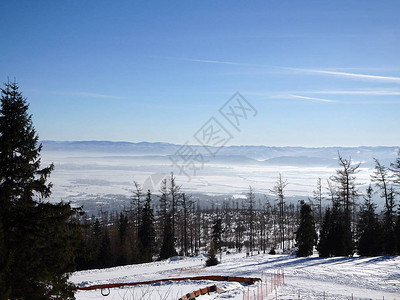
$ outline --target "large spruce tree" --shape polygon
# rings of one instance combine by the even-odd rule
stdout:
[[[325,213],[325,214],[321,228],[320,232],[319,241],[317,247],[318,252],[320,257],[330,257],[333,249],[332,240],[330,239],[331,221],[331,210],[332,209],[328,208]]]
[[[347,159],[343,158],[339,152],[338,157],[338,161],[340,168],[336,170],[336,175],[332,176],[331,179],[336,184],[337,192],[337,197],[340,208],[337,215],[338,227],[335,227],[343,245],[338,246],[337,250],[340,256],[346,256],[353,255],[354,251],[353,234],[354,232],[353,227],[355,216],[355,211],[356,201],[359,196],[356,180],[356,175],[359,171],[360,163],[354,164],[351,158]]]
[[[168,214],[166,218],[165,225],[163,231],[163,239],[159,257],[160,260],[169,258],[177,255],[176,249],[175,248],[175,244],[176,240],[173,233],[172,218],[170,214]]]
[[[317,241],[318,237],[315,228],[315,224],[310,205],[307,204],[302,201],[301,202],[300,219],[300,223],[296,233],[296,242],[298,249],[297,256],[302,257],[310,256],[313,252],[313,248]]]
[[[139,230],[139,238],[141,242],[142,249],[141,260],[144,262],[151,262],[153,253],[154,252],[155,236],[156,235],[154,223],[155,222],[154,217],[153,210],[151,206],[151,191],[148,189],[146,197],[145,204],[142,210],[141,222]]]
[[[357,229],[358,241],[358,254],[362,256],[376,256],[380,255],[381,251],[381,227],[378,218],[377,214],[375,212],[376,207],[372,201],[373,195],[373,190],[371,184],[367,189],[366,194],[364,197],[364,203],[361,207],[358,223]]]
[[[79,225],[75,217],[76,211],[71,209],[70,205],[65,203],[51,204],[44,200],[50,196],[52,184],[46,182],[53,168],[53,164],[41,169],[40,151],[42,147],[38,142],[38,137],[32,123],[32,117],[28,113],[28,105],[26,100],[19,91],[18,85],[14,82],[9,82],[1,89],[0,132],[0,226],[0,249],[1,255],[0,264],[1,299],[15,298],[22,299],[38,299],[47,298],[51,295],[65,299],[73,299],[73,287],[68,282],[68,273],[74,270],[75,249],[79,238],[77,229]]]

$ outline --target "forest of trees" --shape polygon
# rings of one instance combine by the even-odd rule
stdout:
[[[250,186],[244,198],[225,199],[221,204],[206,207],[183,191],[173,173],[162,180],[157,193],[143,190],[139,182],[134,182],[131,205],[119,213],[100,212],[95,216],[89,216],[80,209],[73,209],[69,203],[52,203],[48,201],[52,185],[47,180],[54,166],[41,167],[40,160],[41,146],[28,111],[28,104],[19,91],[17,84],[8,82],[1,91],[0,132],[0,298],[45,299],[50,295],[73,300],[74,287],[68,283],[68,276],[72,271],[147,262],[157,259],[165,259],[176,255],[189,256],[209,253],[208,265],[218,264],[218,255],[223,252],[269,253],[297,251],[297,256],[310,256],[316,248],[321,257],[362,255],[369,256],[400,254],[400,211],[397,198],[400,182],[400,154],[390,166],[384,166],[376,159],[370,185],[364,193],[357,182],[360,165],[338,154],[338,168],[324,186],[321,179],[317,180],[316,189],[307,201],[289,202],[286,198],[286,188],[288,183],[280,173],[269,195],[261,196]],[[376,194],[384,200],[384,210],[379,210],[373,200]]]
[[[396,193],[395,187],[399,179],[399,158],[388,168],[381,165],[378,160],[371,178],[371,183],[363,195],[359,189],[356,178],[360,165],[338,155],[339,167],[327,182],[326,193],[319,178],[312,198],[307,203],[303,200],[295,204],[286,201],[285,190],[288,183],[280,174],[271,192],[275,198],[256,199],[256,195],[251,185],[244,199],[227,199],[219,206],[205,207],[182,192],[173,174],[163,180],[159,192],[154,196],[149,191],[145,194],[136,182],[131,208],[113,216],[104,211],[97,216],[84,216],[84,241],[78,268],[91,268],[104,267],[126,263],[136,263],[167,258],[178,254],[186,256],[209,252],[215,254],[225,251],[246,251],[249,255],[255,253],[272,253],[278,251],[288,253],[296,249],[299,256],[307,256],[312,254],[315,246],[321,257],[340,256],[351,256],[356,253],[367,256],[383,255],[395,255],[400,253],[400,211],[395,201]],[[377,193],[385,200],[385,206],[382,212],[378,212],[372,196]]]

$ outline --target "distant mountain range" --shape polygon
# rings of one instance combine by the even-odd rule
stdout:
[[[336,167],[337,163],[338,151],[345,159],[350,157],[356,162],[362,162],[364,167],[374,167],[373,158],[377,158],[385,165],[389,165],[398,154],[399,147],[380,146],[338,147],[282,147],[260,146],[227,146],[220,149],[215,157],[211,156],[202,146],[196,145],[191,145],[190,147],[205,156],[207,160],[211,160],[215,163],[222,162],[220,163],[268,165],[308,167],[317,166]],[[43,151],[53,151],[73,153],[93,153],[102,154],[110,158],[114,155],[119,159],[141,159],[146,158],[154,160],[162,160],[169,157],[173,158],[182,146],[176,144],[156,142],[155,143],[145,142],[134,143],[128,142],[94,141],[50,141],[46,140],[42,141],[43,147]],[[215,150],[218,148],[211,148]]]

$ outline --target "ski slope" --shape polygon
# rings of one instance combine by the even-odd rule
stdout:
[[[400,299],[400,257],[377,257],[373,258],[353,257],[320,258],[316,256],[301,258],[285,255],[266,255],[261,254],[248,257],[242,253],[223,255],[220,265],[204,268],[205,257],[201,256],[188,258],[172,258],[165,261],[103,269],[83,271],[73,273],[70,279],[81,287],[97,284],[137,282],[169,278],[210,275],[257,277],[268,280],[269,275],[283,268],[285,275],[285,284],[278,288],[277,292],[264,299],[274,299],[277,295],[279,299],[351,299],[352,295],[354,299]],[[78,291],[76,295],[77,300],[91,299],[177,299],[187,293],[213,284],[227,292],[220,294],[214,293],[209,295],[199,296],[198,299],[243,299],[243,292],[250,290],[256,290],[259,283],[249,286],[234,282],[218,282],[185,280],[178,282],[169,281],[161,283],[103,290],[109,296],[102,296],[101,290],[87,291]]]

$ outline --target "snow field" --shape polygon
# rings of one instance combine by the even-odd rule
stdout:
[[[136,282],[169,278],[210,275],[253,277],[259,277],[264,280],[273,274],[280,269],[284,269],[285,277],[285,285],[278,288],[277,294],[279,299],[351,299],[353,294],[353,299],[384,299],[400,299],[400,257],[376,257],[372,258],[358,257],[347,257],[321,258],[314,256],[307,258],[301,258],[285,255],[258,255],[247,257],[242,253],[223,255],[221,264],[213,267],[203,268],[206,259],[202,256],[187,258],[173,258],[165,261],[111,268],[76,272],[72,274],[71,281],[82,287],[96,284]],[[100,290],[88,291],[78,291],[76,295],[77,300],[91,299],[177,299],[185,294],[201,288],[215,284],[227,293],[219,294],[215,293],[198,297],[199,299],[242,299],[245,291],[257,290],[259,283],[248,286],[233,282],[218,282],[185,280],[177,282],[168,281],[151,285],[110,289],[110,295],[103,297]],[[276,294],[271,294],[267,299],[273,299]]]

